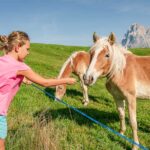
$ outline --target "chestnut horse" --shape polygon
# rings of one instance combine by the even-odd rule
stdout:
[[[98,77],[105,77],[107,78],[106,85],[107,90],[111,93],[116,103],[119,114],[120,122],[120,133],[123,135],[126,129],[125,122],[125,101],[127,102],[129,115],[130,124],[132,129],[133,134],[133,138],[136,143],[139,143],[137,132],[136,108],[136,98],[149,99],[150,99],[150,56],[137,56],[133,54],[121,46],[115,43],[115,37],[113,33],[112,32],[108,38],[101,38],[94,34],[92,39],[96,42],[94,44],[90,49],[91,61],[88,69],[87,70],[86,74],[84,77],[85,84],[90,85],[94,84],[96,81]],[[134,150],[138,149],[138,147],[134,145],[132,149]]]
[[[77,51],[79,52],[74,52],[66,61],[62,67],[58,77],[59,78],[69,77],[72,72],[79,77],[81,86],[83,91],[83,101],[82,101],[85,106],[89,103],[88,95],[88,91],[87,87],[84,83],[83,76],[85,74],[88,67],[90,61],[90,57],[89,53],[88,53],[84,51]],[[56,86],[56,90],[55,95],[57,98],[62,99],[62,98],[64,95],[66,91],[66,85],[58,85],[60,86]]]

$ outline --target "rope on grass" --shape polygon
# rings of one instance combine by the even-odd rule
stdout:
[[[50,97],[58,102],[59,102],[65,105],[73,110],[77,112],[83,116],[87,118],[97,124],[103,128],[104,128],[113,133],[124,139],[130,143],[137,146],[142,149],[144,150],[148,150],[149,149],[144,146],[125,136],[126,135],[123,135],[109,127],[102,123],[98,121],[86,114],[74,107],[68,104],[62,100],[61,100],[57,98],[53,95],[46,91],[40,88],[34,84],[32,84],[32,86],[41,91]]]

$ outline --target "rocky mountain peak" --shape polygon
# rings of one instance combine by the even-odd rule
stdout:
[[[125,34],[123,39],[122,40],[122,45],[127,47],[130,48],[145,48],[150,47],[150,28],[147,28],[147,29],[143,26],[136,23],[134,24],[132,24],[129,28]]]

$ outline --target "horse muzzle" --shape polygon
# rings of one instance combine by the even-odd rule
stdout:
[[[94,80],[94,77],[92,75],[88,76],[85,74],[83,76],[84,84],[87,85],[92,85]]]

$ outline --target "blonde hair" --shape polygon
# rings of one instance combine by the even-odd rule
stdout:
[[[29,41],[30,40],[28,34],[24,32],[20,31],[15,31],[11,33],[8,35],[8,37],[4,35],[1,35],[0,38],[0,50],[4,50],[5,53],[7,53],[11,51],[12,51],[13,47],[17,45],[22,46],[27,42],[25,41]]]

